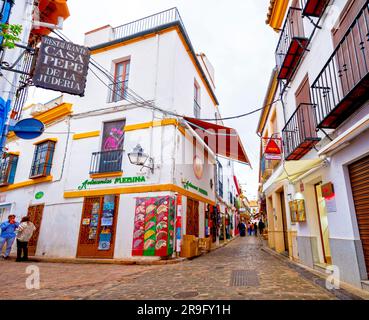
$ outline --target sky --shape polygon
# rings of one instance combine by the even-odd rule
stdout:
[[[124,0],[67,0],[71,15],[64,23],[63,33],[75,43],[83,44],[84,32],[109,24],[114,27],[173,7],[177,7],[196,52],[204,52],[215,69],[215,76],[216,94],[219,101],[219,108],[222,118],[246,113],[262,106],[272,70],[275,64],[274,53],[279,36],[265,23],[268,8],[270,0],[136,0],[132,1]],[[251,162],[253,171],[248,166],[236,163],[235,167],[237,178],[249,199],[256,198],[258,185],[260,140],[256,132],[260,111],[254,115],[233,120],[226,120],[223,124],[237,130]],[[30,92],[29,102],[38,102],[45,103],[54,96],[46,96],[36,89]],[[39,101],[42,95],[43,101]]]

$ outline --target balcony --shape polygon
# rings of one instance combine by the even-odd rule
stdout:
[[[323,13],[330,0],[301,0],[301,8],[303,8],[302,15],[305,16],[314,17],[318,18],[322,16]]]
[[[273,172],[273,166],[274,168],[273,161],[271,160],[266,160],[264,154],[261,159],[261,176],[265,182],[272,174]]]
[[[316,109],[317,127],[322,128],[335,129],[362,106],[363,103],[369,99],[369,48],[368,27],[369,15],[368,11],[369,5],[367,1],[365,5],[354,21],[312,85],[312,99]]]
[[[290,80],[308,44],[308,40],[305,36],[304,33],[301,9],[291,7],[287,15],[277,47],[275,54],[277,67],[279,71],[278,75],[278,79]]]
[[[284,147],[284,154],[286,160],[299,160],[315,146],[321,139],[317,136],[316,123],[314,113],[314,109],[312,104],[300,104],[296,110],[288,121],[282,132]]]
[[[161,29],[167,27],[171,25],[177,25],[179,24],[182,30],[187,37],[189,39],[182,20],[177,8],[173,8],[161,12],[126,24],[113,28],[113,32],[114,36],[113,40],[117,40],[131,37],[146,33],[152,31],[156,29]]]
[[[109,84],[109,90],[108,103],[117,102],[123,100],[125,100],[127,97],[128,85],[128,80],[126,81],[122,81],[116,82]]]
[[[100,174],[109,173],[122,172],[122,166],[123,150],[113,150],[109,151],[95,152],[92,155],[90,167],[90,174]]]

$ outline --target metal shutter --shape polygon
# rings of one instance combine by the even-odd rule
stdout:
[[[353,196],[356,212],[357,220],[364,253],[367,271],[369,276],[369,156],[356,162],[349,166],[349,170],[352,190]]]

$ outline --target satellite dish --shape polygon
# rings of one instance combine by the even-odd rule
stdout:
[[[28,118],[22,120],[18,122],[13,126],[9,126],[9,131],[13,131],[16,136],[22,139],[30,140],[38,137],[43,133],[45,128],[44,124],[40,121],[36,119],[32,118]]]

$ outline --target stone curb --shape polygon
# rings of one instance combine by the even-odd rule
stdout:
[[[101,264],[124,265],[163,265],[176,264],[182,262],[187,259],[183,258],[179,258],[164,260],[153,260],[149,261],[141,260],[130,260],[108,259],[89,259],[69,258],[71,259],[65,258],[45,258],[33,257],[29,258],[28,262],[56,263],[77,264]]]
[[[276,258],[284,262],[286,262],[294,265],[298,267],[302,268],[311,273],[325,280],[327,276],[328,275],[318,270],[314,269],[302,264],[290,259],[289,257],[283,255],[276,252],[268,247],[264,245],[261,249],[263,251],[272,255]],[[362,299],[367,300],[369,300],[369,293],[362,289],[359,289],[351,285],[344,282],[340,281],[340,287],[345,290],[349,293],[353,295],[355,295]]]
[[[218,249],[224,247],[237,238],[238,236],[233,238],[215,248],[211,248],[209,252],[204,252],[197,256],[189,258],[181,257],[165,260],[161,260],[157,259],[153,260],[149,260],[119,259],[93,259],[69,258],[57,258],[33,257],[29,258],[28,262],[58,263],[81,264],[102,264],[125,265],[168,265],[177,264],[186,261],[192,260]],[[16,257],[11,256],[12,260]]]

